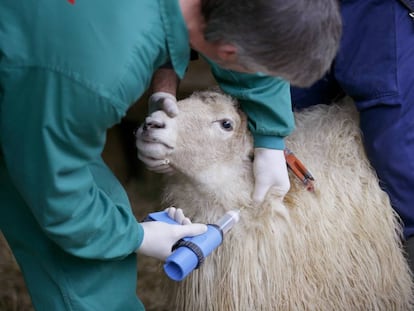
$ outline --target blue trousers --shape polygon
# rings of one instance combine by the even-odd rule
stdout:
[[[305,89],[292,88],[293,108],[298,109],[316,104],[328,104],[337,98],[346,94],[352,97],[360,113],[360,123],[367,155],[379,177],[381,187],[388,193],[393,207],[400,216],[404,224],[404,235],[406,239],[414,235],[414,20],[408,15],[408,11],[398,0],[342,0],[341,5],[341,12],[343,20],[343,34],[340,48],[329,73],[322,79],[309,88]]]

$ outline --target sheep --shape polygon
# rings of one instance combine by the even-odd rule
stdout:
[[[224,238],[223,244],[210,255],[199,269],[195,270],[181,282],[166,280],[166,300],[169,310],[204,311],[300,310],[337,311],[379,310],[384,311],[413,310],[413,285],[412,276],[402,250],[401,237],[401,222],[391,207],[388,197],[378,186],[378,180],[365,155],[358,123],[358,114],[350,100],[330,105],[318,105],[295,113],[296,129],[285,143],[311,171],[315,178],[315,192],[308,192],[296,177],[290,174],[291,189],[282,202],[275,192],[270,191],[260,206],[255,205],[251,197],[254,185],[252,167],[253,143],[247,127],[247,119],[233,98],[214,90],[198,92],[178,102],[180,112],[176,119],[175,147],[168,159],[174,170],[174,174],[167,174],[163,197],[163,205],[180,207],[194,222],[213,223],[229,210],[240,209],[240,221]],[[166,116],[161,110],[151,115],[136,135],[146,135],[167,143],[168,137],[160,135]]]

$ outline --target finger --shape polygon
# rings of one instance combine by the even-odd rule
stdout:
[[[140,154],[138,154],[138,159],[142,161],[145,165],[148,170],[157,173],[166,174],[175,172],[175,169],[169,164],[169,160],[167,159],[163,160],[159,160],[151,158],[146,157]]]
[[[150,157],[145,154],[145,155],[140,152],[137,155],[138,159],[142,161],[148,168],[152,168],[161,167],[165,166],[165,167],[169,166],[170,163],[168,159],[161,159]]]
[[[166,113],[168,116],[172,118],[177,116],[179,112],[178,107],[175,101],[169,98],[167,98],[163,101],[162,106],[163,106],[162,108]]]
[[[290,189],[290,183],[288,179],[284,183],[278,186],[274,187],[275,191],[275,193],[279,196],[283,197],[287,194]]]
[[[177,223],[182,224],[183,221],[185,217],[182,209],[180,208],[179,207],[176,211],[175,215],[175,219]]]
[[[266,195],[270,188],[270,186],[258,183],[255,187],[252,199],[255,203],[259,204],[263,202]]]
[[[163,99],[162,97],[160,98],[154,97],[152,100],[150,97],[150,103],[148,109],[148,113],[150,114],[156,111],[164,109],[162,107],[162,103]]]
[[[162,144],[156,143],[151,143],[145,142],[141,140],[137,140],[137,144],[136,142],[138,153],[137,152],[138,158],[140,158],[143,162],[145,158],[150,158],[156,160],[164,161],[167,157],[169,155],[172,153],[173,149],[170,148]]]
[[[145,118],[145,123],[146,127],[153,128],[161,128],[165,127],[165,119],[167,118],[165,113],[162,111],[155,111]]]
[[[207,225],[203,224],[191,224],[187,225],[179,226],[178,225],[177,230],[179,230],[178,235],[178,239],[180,239],[186,237],[190,237],[202,234],[206,232],[208,228],[207,229]]]
[[[186,217],[185,216],[182,209],[173,207],[170,207],[168,211],[168,213],[169,217],[173,219],[178,223],[183,225],[186,224],[191,224],[191,221]]]
[[[152,94],[149,99],[149,111],[150,113],[154,111],[160,110],[164,110],[164,112],[166,108],[164,103],[166,99],[175,104],[176,100],[175,96],[170,93],[164,92],[157,92],[153,94]]]
[[[175,219],[176,208],[172,206],[166,209],[166,210],[168,214],[168,215],[171,219]]]
[[[136,147],[140,150],[146,152],[155,152],[158,150],[153,148],[159,148],[160,151],[169,154],[174,150],[176,139],[176,133],[175,124],[168,122],[165,128],[147,131],[148,132],[143,132],[139,130],[136,133]]]

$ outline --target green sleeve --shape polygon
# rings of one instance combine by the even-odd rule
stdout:
[[[248,117],[248,125],[254,139],[254,143],[255,147],[259,147],[284,150],[284,137],[288,136],[294,129],[294,119],[291,105],[290,88],[289,83],[279,78],[267,76],[260,74],[254,74],[240,73],[229,70],[225,70],[210,62],[212,72],[222,90],[238,99],[242,109]]]
[[[24,69],[12,69],[7,70],[3,97],[1,105],[3,122],[1,122],[2,148],[9,172],[14,182],[45,234],[67,252],[84,258],[110,260],[122,258],[132,253],[142,243],[143,229],[133,215],[127,196],[115,177],[103,163],[100,157],[105,141],[107,128],[118,122],[124,114],[126,107],[107,96],[98,96],[96,92],[75,81],[74,77],[67,77],[57,73],[38,68]]]

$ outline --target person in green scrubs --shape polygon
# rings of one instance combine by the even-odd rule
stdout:
[[[335,0],[312,1],[312,5],[300,0],[291,1],[201,0],[70,0],[38,1],[4,0],[0,2],[0,228],[7,240],[22,270],[35,310],[73,310],[145,310],[136,294],[136,252],[164,260],[170,253],[172,244],[180,238],[200,234],[206,230],[206,225],[184,222],[180,227],[159,222],[140,223],[134,216],[125,191],[101,158],[107,130],[122,119],[128,109],[147,90],[156,69],[170,61],[177,76],[182,78],[188,65],[191,47],[210,60],[222,88],[244,101],[243,107],[249,116],[257,146],[282,151],[284,138],[294,128],[287,81],[303,86],[311,84],[327,70],[336,52],[340,34],[340,20]],[[257,181],[268,177],[259,173]],[[180,214],[175,219],[186,219]]]

